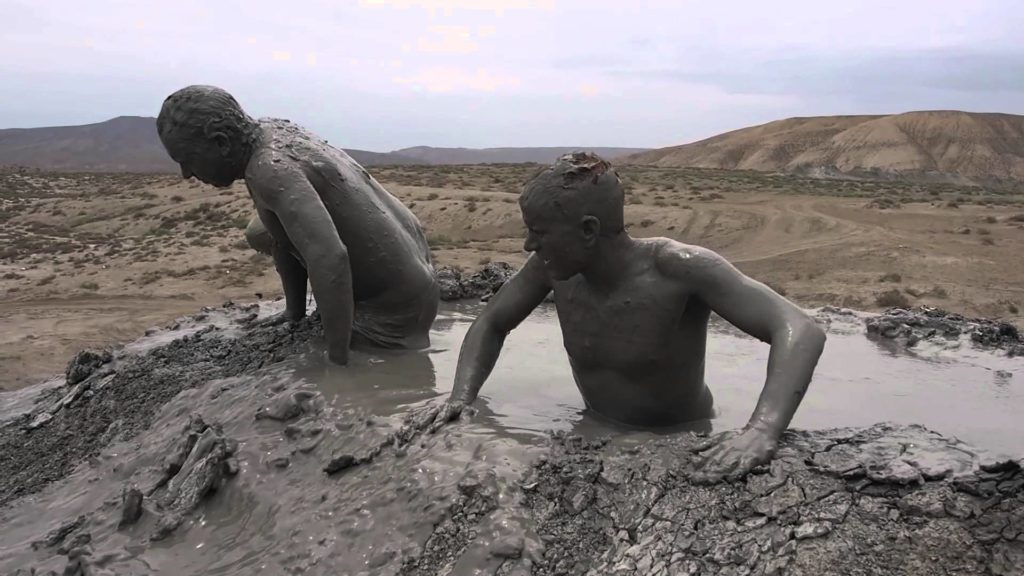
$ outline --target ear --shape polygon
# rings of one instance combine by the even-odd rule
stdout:
[[[229,138],[222,132],[214,132],[211,136],[213,140],[216,144],[220,152],[222,157],[227,157],[231,152],[231,147]]]
[[[596,241],[601,232],[601,225],[599,219],[594,216],[589,215],[583,217],[581,220],[581,230],[585,239],[589,243]]]

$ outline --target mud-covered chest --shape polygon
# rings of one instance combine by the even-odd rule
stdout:
[[[556,304],[566,350],[577,365],[602,366],[621,368],[634,364],[644,364],[661,359],[675,338],[686,303],[685,299],[675,298],[660,294],[616,294],[603,297],[578,292],[573,295],[556,295]]]

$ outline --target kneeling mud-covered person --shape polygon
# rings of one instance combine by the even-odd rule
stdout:
[[[453,390],[447,402],[417,414],[412,425],[434,431],[469,409],[495,364],[506,336],[552,292],[574,380],[589,410],[619,423],[648,428],[670,427],[711,418],[714,414],[712,394],[704,382],[705,354],[709,316],[713,311],[745,332],[771,345],[766,382],[749,423],[740,431],[721,435],[701,461],[695,479],[702,482],[739,477],[773,457],[781,433],[787,428],[811,380],[826,339],[824,331],[798,307],[763,284],[747,277],[714,251],[665,238],[632,239],[624,228],[624,189],[609,163],[589,153],[567,154],[526,184],[519,203],[528,231],[524,249],[532,253],[520,271],[494,295],[469,330],[462,346]]]
[[[360,342],[380,347],[417,349],[429,346],[429,331],[438,309],[439,295],[428,244],[417,217],[344,152],[287,120],[250,118],[231,95],[217,87],[189,85],[166,98],[157,121],[159,135],[170,156],[181,166],[182,174],[218,187],[228,187],[237,179],[244,179],[259,216],[259,225],[247,230],[247,237],[262,250],[271,253],[282,282],[287,309],[271,322],[297,321],[305,315],[307,279],[312,288],[323,323],[330,360],[347,365],[351,343]]]

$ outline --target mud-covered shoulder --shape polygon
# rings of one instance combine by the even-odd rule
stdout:
[[[722,256],[711,250],[703,247],[687,244],[668,238],[653,238],[643,240],[650,248],[658,272],[667,278],[680,280],[692,278],[694,274],[728,263]]]

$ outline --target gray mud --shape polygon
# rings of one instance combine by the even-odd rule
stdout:
[[[865,338],[867,316],[847,311],[819,311],[831,337],[810,391],[776,461],[738,485],[692,486],[687,480],[694,434],[663,435],[619,429],[588,416],[573,387],[552,308],[541,307],[513,334],[479,402],[480,415],[434,435],[396,439],[406,413],[449,392],[459,345],[478,306],[446,305],[434,327],[431,350],[414,353],[359,351],[344,369],[326,361],[316,316],[294,326],[261,327],[247,321],[279,311],[281,302],[207,309],[113,352],[81,355],[68,366],[74,384],[50,382],[0,399],[0,574],[420,574],[1021,574],[1024,540],[1024,483],[1019,466],[1002,455],[1022,453],[1020,360],[964,335],[959,346],[885,346],[890,339]],[[719,407],[714,429],[742,426],[762,385],[767,347],[716,321],[708,346],[708,379]],[[900,425],[874,425],[890,418]]]

